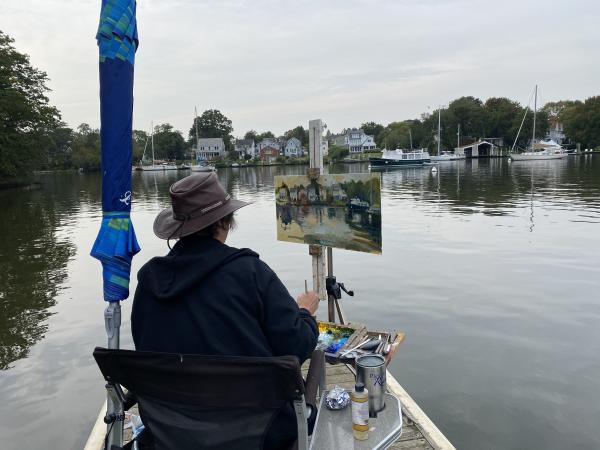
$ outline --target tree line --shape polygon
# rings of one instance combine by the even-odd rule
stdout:
[[[16,50],[12,38],[0,30],[0,185],[8,185],[30,177],[34,170],[81,168],[85,170],[100,169],[100,131],[84,123],[73,129],[63,122],[59,110],[50,104],[48,97],[47,74],[31,65],[29,56]],[[460,97],[441,110],[441,142],[443,148],[454,148],[457,143],[457,130],[460,125],[462,145],[478,138],[495,137],[504,139],[505,145],[512,146],[527,108],[508,98],[490,98],[484,102],[474,97]],[[154,152],[156,159],[183,161],[191,159],[196,138],[222,137],[229,157],[234,157],[233,122],[217,109],[209,109],[191,120],[192,124],[186,136],[168,123],[158,124],[153,129]],[[585,148],[600,148],[600,95],[583,101],[564,101],[547,103],[538,113],[537,137],[542,137],[547,130],[549,117],[562,123],[570,143],[579,143]],[[374,122],[368,122],[361,125],[366,134],[374,135],[378,148],[408,148],[411,144],[415,148],[433,148],[436,144],[438,110],[422,114],[420,118],[389,123],[385,126]],[[150,160],[151,133],[141,130],[133,130],[133,161]],[[528,113],[515,146],[525,147],[532,133],[532,114]],[[293,137],[299,139],[303,146],[308,147],[308,130],[300,125],[283,133],[282,138],[289,139]],[[258,142],[266,138],[275,138],[274,132],[249,130],[243,136]],[[333,147],[333,154],[343,154],[344,150]]]

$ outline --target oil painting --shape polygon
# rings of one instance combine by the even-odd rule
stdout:
[[[275,186],[277,225],[277,240],[305,244],[314,244],[356,251],[380,254],[382,250],[381,225],[381,180],[379,174],[332,174],[310,178],[306,176],[275,176]]]

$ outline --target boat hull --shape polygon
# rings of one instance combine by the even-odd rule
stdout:
[[[396,167],[417,166],[421,166],[432,161],[429,159],[425,159],[399,160],[383,158],[370,158],[369,160],[371,167]]]
[[[210,166],[192,166],[191,169],[192,172],[214,172],[216,169],[214,167]]]
[[[431,161],[434,162],[454,161],[465,159],[467,159],[463,156],[447,156],[443,155],[441,156],[431,156]]]
[[[174,170],[178,170],[177,166],[166,165],[164,166],[146,166],[136,167],[135,171],[136,170],[143,171],[159,171]]]
[[[522,153],[524,154],[513,154],[509,157],[514,161],[518,161],[541,160],[546,160],[561,159],[565,158],[569,155],[565,153],[561,154],[547,154],[543,155],[529,154]]]

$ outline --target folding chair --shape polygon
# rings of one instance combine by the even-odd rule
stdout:
[[[307,405],[305,401],[305,385],[302,378],[298,359],[293,356],[271,357],[241,357],[186,355],[96,348],[93,355],[105,379],[125,402],[121,385],[137,398],[141,418],[152,439],[154,450],[175,449],[180,450],[219,449],[262,449],[268,429],[277,414],[287,405],[293,402],[298,432],[297,443],[292,447],[304,450],[308,449]],[[315,381],[323,386],[324,360],[322,351],[314,353],[309,370],[309,384],[315,385]],[[310,387],[311,404],[309,408],[316,414],[315,400],[316,388]]]

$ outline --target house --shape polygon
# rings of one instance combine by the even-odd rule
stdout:
[[[563,143],[566,137],[563,124],[559,121],[558,117],[551,115],[548,119],[549,124],[549,128],[546,136],[546,140],[552,140],[559,144]]]
[[[345,143],[350,153],[362,153],[366,151],[370,151],[375,149],[376,145],[374,140],[374,136],[366,135],[362,129],[353,128],[347,131],[345,139]]]
[[[347,195],[343,189],[339,184],[333,184],[331,187],[331,194],[333,201],[339,202],[340,201],[344,201],[347,199]]]
[[[331,135],[329,139],[332,145],[343,147],[347,146],[346,138],[346,134],[344,132],[343,134],[335,135]]]
[[[196,157],[198,161],[206,160],[210,160],[225,156],[225,146],[224,142],[222,138],[200,138],[195,149]]]
[[[302,145],[300,140],[294,137],[288,139],[285,145],[284,150],[284,156],[289,157],[295,158],[303,156],[304,152]]]
[[[235,143],[235,151],[240,159],[245,158],[243,157],[248,156],[253,159],[256,155],[256,147],[255,143],[253,139],[237,139]]]
[[[266,147],[262,147],[259,151],[259,156],[260,160],[266,162],[270,163],[275,162],[275,161],[280,154],[280,149],[269,146],[264,146]]]
[[[268,147],[276,149],[279,152],[281,149],[281,144],[279,140],[275,138],[264,138],[259,144],[258,142],[257,149],[259,153],[263,148]]]

